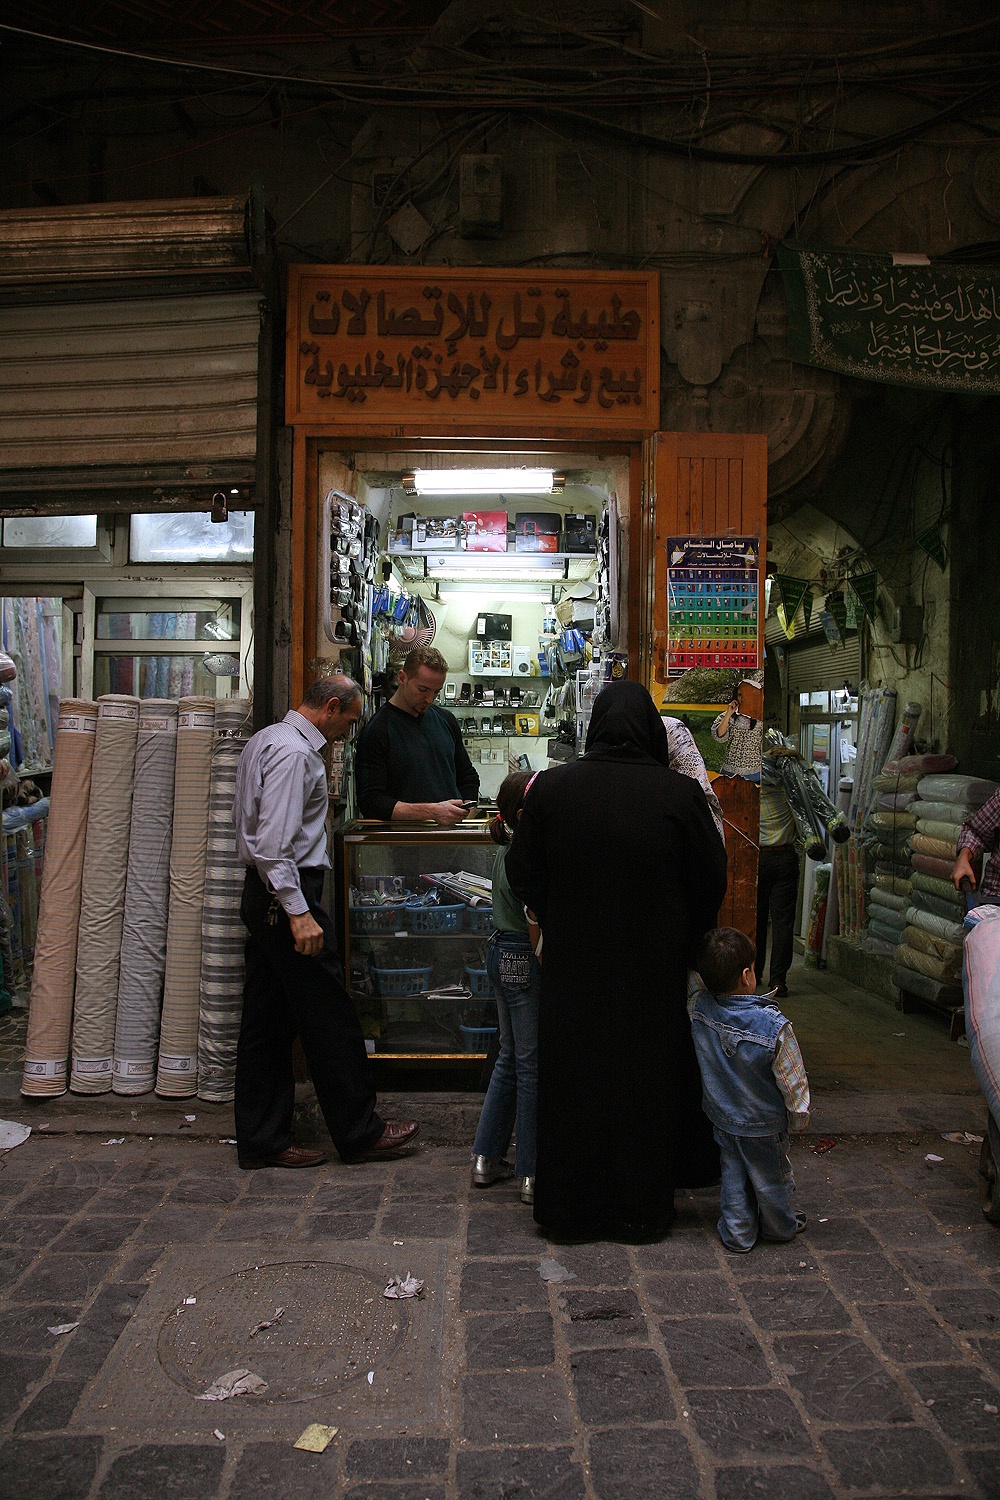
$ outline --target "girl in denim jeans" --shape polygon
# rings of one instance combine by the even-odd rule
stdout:
[[[497,793],[498,814],[489,827],[492,838],[499,846],[493,869],[493,907],[495,928],[489,943],[487,968],[497,1003],[501,1049],[490,1081],[473,1148],[472,1182],[482,1188],[516,1174],[522,1201],[531,1205],[534,1199],[537,1095],[537,1044],[540,970],[536,952],[538,932],[506,882],[505,851],[521,813],[527,789],[535,777],[528,771],[508,774]],[[515,1162],[513,1167],[505,1160],[516,1122]]]

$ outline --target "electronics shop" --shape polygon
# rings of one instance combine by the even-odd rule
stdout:
[[[668,672],[667,537],[685,531],[752,533],[753,629],[698,646],[739,653],[741,670],[757,669],[761,644],[756,621],[764,527],[766,458],[763,438],[658,434],[659,281],[654,273],[571,273],[303,266],[290,272],[285,418],[293,429],[292,700],[315,677],[341,669],[361,681],[372,712],[394,693],[404,657],[419,644],[440,650],[449,669],[438,704],[454,715],[480,780],[480,809],[458,828],[367,822],[356,815],[350,745],[338,748],[330,784],[339,812],[334,875],[345,965],[373,1058],[394,1064],[467,1063],[484,1054],[495,1019],[483,957],[491,926],[488,878],[495,850],[486,831],[491,802],[509,769],[538,770],[572,757],[585,740],[592,704],[605,681],[628,673],[662,695]],[[730,815],[755,839],[756,805],[742,807],[740,788]],[[746,869],[735,883],[751,924],[754,870]]]

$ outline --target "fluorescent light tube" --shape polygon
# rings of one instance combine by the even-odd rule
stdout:
[[[549,494],[562,486],[563,476],[558,476],[550,469],[506,468],[469,470],[453,469],[418,471],[403,478],[404,490],[423,495],[439,496],[462,495],[539,494]]]

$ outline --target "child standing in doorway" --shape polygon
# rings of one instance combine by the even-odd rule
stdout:
[[[488,1088],[473,1147],[472,1182],[479,1188],[516,1175],[522,1202],[534,1202],[537,1105],[537,1047],[540,969],[536,953],[539,933],[506,881],[505,855],[534,775],[526,771],[508,774],[497,792],[498,813],[489,826],[492,839],[499,845],[492,872],[494,929],[489,945],[487,967],[498,1010],[500,1049]],[[514,1167],[505,1159],[516,1124]]]
[[[805,1217],[791,1209],[794,1184],[788,1152],[788,1130],[801,1131],[808,1125],[810,1094],[801,1054],[790,1020],[775,1007],[756,996],[755,949],[753,942],[736,928],[718,928],[706,934],[692,981],[693,996],[689,1004],[693,1037],[702,1075],[703,1107],[712,1123],[721,1154],[722,1174],[718,1231],[725,1248],[737,1253],[750,1251],[758,1239],[790,1242],[805,1226]]]

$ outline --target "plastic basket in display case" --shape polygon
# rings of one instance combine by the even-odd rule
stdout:
[[[350,929],[352,933],[363,935],[382,933],[390,933],[405,929],[407,925],[407,908],[405,903],[393,903],[379,906],[349,905]]]
[[[466,981],[473,996],[480,997],[487,997],[492,993],[488,971],[482,968],[477,968],[466,965],[465,970]]]
[[[470,932],[485,935],[491,934],[493,930],[493,907],[467,907],[466,912],[466,924]]]
[[[383,997],[398,997],[419,994],[428,988],[433,970],[433,966],[410,968],[385,968],[373,967],[372,972],[377,992]]]
[[[456,905],[413,905],[408,908],[410,930],[415,933],[452,933],[460,931],[464,912],[466,908],[464,904]]]
[[[484,1027],[477,1027],[461,1024],[459,1028],[465,1050],[471,1053],[479,1053],[487,1051],[490,1043],[498,1029],[496,1026]]]

